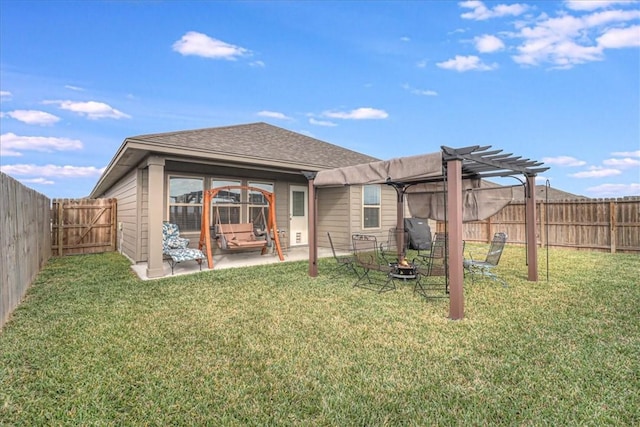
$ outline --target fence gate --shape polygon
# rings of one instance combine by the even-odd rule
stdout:
[[[52,199],[52,254],[58,256],[76,254],[83,254],[116,251],[117,226],[116,209],[117,200],[113,198],[107,199]]]

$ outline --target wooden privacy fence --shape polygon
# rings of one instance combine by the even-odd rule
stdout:
[[[640,253],[640,198],[623,198],[621,199],[594,199],[537,201],[537,234],[537,243],[542,246],[563,247],[585,250],[630,253]],[[464,240],[469,241],[489,242],[495,232],[507,232],[509,243],[526,244],[525,202],[512,202],[499,213],[483,221],[464,223]]]
[[[0,330],[15,308],[22,300],[33,280],[51,256],[50,221],[50,199],[34,190],[28,188],[9,176],[0,172],[0,249],[0,306]]]
[[[52,250],[54,255],[60,256],[65,255],[107,252],[116,250],[117,226],[116,210],[117,202],[115,198],[108,199],[54,199],[52,203]]]

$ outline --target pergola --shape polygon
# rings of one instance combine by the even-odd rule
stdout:
[[[422,217],[446,221],[450,248],[461,248],[463,244],[463,222],[487,218],[502,209],[511,199],[504,195],[504,187],[499,186],[487,188],[482,181],[486,178],[524,176],[526,221],[528,281],[538,281],[536,222],[535,179],[536,175],[549,169],[541,163],[497,150],[491,150],[491,146],[475,146],[456,148],[442,146],[439,152],[315,172],[304,172],[309,181],[309,276],[317,277],[317,259],[316,188],[351,185],[384,184],[393,186],[398,194],[397,229],[401,237],[404,233],[404,205],[406,197],[412,212],[419,209]],[[463,251],[453,250],[449,252],[448,272],[450,295],[449,319],[455,320],[464,318],[463,271]]]

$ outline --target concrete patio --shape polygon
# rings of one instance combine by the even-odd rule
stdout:
[[[213,258],[214,269],[222,269],[261,265],[279,263],[279,259],[276,253],[268,253],[262,256],[259,251],[235,252],[236,253],[218,251],[214,251]],[[309,250],[308,246],[289,247],[283,252],[284,258],[284,262],[309,260]],[[163,264],[165,276],[151,279],[147,277],[147,262],[132,264],[132,270],[143,280],[151,280],[161,278],[172,277],[170,264],[166,260]],[[185,261],[187,262],[178,263],[174,268],[173,276],[197,273],[200,272],[200,267],[195,261]],[[333,256],[330,248],[318,248],[318,258],[324,258]],[[205,259],[202,265],[202,271],[209,270]]]

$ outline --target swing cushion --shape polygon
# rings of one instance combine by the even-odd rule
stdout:
[[[240,224],[219,224],[219,233],[222,234],[227,244],[227,249],[242,248],[262,248],[267,244],[267,240],[258,240],[255,235],[253,223],[242,223]]]

